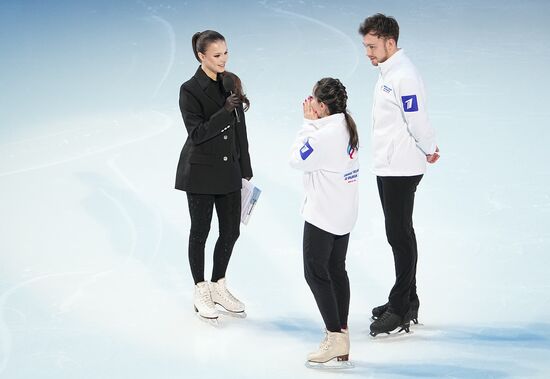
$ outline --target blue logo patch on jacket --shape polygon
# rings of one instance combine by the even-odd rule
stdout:
[[[313,151],[313,149],[309,143],[309,139],[308,142],[307,140],[301,149],[300,148],[300,153],[302,160],[306,160],[311,154]]]
[[[404,112],[414,112],[418,111],[418,104],[416,95],[411,95],[407,96],[402,96],[402,99]]]

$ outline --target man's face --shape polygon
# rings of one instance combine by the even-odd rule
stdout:
[[[370,33],[363,36],[363,44],[365,47],[367,56],[370,60],[373,66],[378,66],[379,63],[382,63],[387,60],[390,56],[388,50],[388,46],[389,40],[385,38],[381,38]]]

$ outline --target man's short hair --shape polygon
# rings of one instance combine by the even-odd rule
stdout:
[[[395,18],[378,13],[365,19],[361,24],[359,28],[359,32],[363,37],[368,34],[374,35],[380,38],[393,38],[397,44],[399,36],[399,27],[398,23]]]

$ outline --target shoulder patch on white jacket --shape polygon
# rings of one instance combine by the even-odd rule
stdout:
[[[310,144],[309,142],[309,138],[308,138],[300,150],[300,155],[302,159],[302,160],[306,160],[311,154],[314,150]]]

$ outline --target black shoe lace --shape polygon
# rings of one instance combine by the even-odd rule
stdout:
[[[387,310],[380,316],[379,320],[381,323],[384,322],[384,321],[392,316],[392,313]]]

